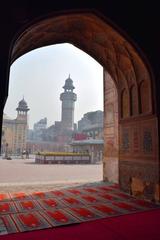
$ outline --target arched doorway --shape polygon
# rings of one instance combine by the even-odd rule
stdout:
[[[157,126],[157,119],[154,114],[153,87],[153,80],[146,63],[144,59],[131,41],[114,26],[106,20],[94,13],[86,12],[70,12],[46,17],[36,21],[29,26],[19,34],[16,38],[11,49],[10,64],[19,57],[25,53],[36,48],[52,44],[68,42],[78,47],[93,57],[107,70],[114,82],[117,89],[118,109],[118,120],[119,132],[117,152],[115,159],[113,159],[107,148],[110,143],[106,139],[104,159],[104,179],[111,181],[114,179],[109,174],[113,169],[113,165],[119,170],[119,182],[122,189],[135,195],[142,195],[150,199],[159,199],[159,193],[158,184],[159,180],[158,165],[158,134],[156,130]],[[104,109],[106,117],[108,111],[112,112],[112,104],[106,104]],[[107,139],[110,130],[105,124],[104,133]],[[112,164],[112,161],[118,161],[119,167],[116,163]],[[104,74],[104,80],[107,82],[106,74]],[[104,121],[108,121],[107,116]],[[106,97],[106,91],[103,96]],[[113,149],[115,147],[112,143]]]

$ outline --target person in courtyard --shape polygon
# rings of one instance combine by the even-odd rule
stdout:
[[[29,159],[29,152],[30,151],[26,150],[26,159]]]

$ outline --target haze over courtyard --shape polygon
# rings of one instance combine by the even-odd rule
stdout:
[[[10,77],[9,94],[4,112],[11,117],[15,119],[16,113],[15,109],[19,101],[23,96],[27,102],[30,109],[28,122],[29,128],[33,128],[33,124],[42,118],[47,117],[48,122],[48,126],[52,125],[55,121],[60,120],[61,110],[61,103],[59,99],[59,96],[62,91],[62,87],[64,84],[65,79],[67,79],[70,74],[75,86],[75,91],[77,95],[77,101],[75,107],[75,122],[81,119],[84,113],[92,111],[101,110],[103,111],[103,67],[95,61],[92,57],[70,44],[66,43],[65,44],[61,44],[49,46],[37,49],[26,54],[21,57],[12,64],[10,72]]]

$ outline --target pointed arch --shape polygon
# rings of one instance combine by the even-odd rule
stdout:
[[[154,96],[153,77],[148,63],[140,50],[121,30],[101,15],[91,11],[72,11],[72,12],[52,14],[41,18],[31,23],[16,36],[11,47],[9,63],[13,63],[17,58],[34,49],[49,45],[67,42],[72,44],[87,53],[98,61],[111,76],[117,89],[119,112],[119,118],[117,121],[119,129],[119,148],[117,152],[119,164],[119,181],[122,189],[128,192],[136,192],[135,185],[137,179],[143,184],[154,183],[149,190],[144,191],[145,197],[150,197],[151,195],[154,200],[156,186],[159,186],[159,176],[157,162],[159,149],[158,148],[158,138],[156,129],[157,119],[153,112],[155,108]],[[111,166],[107,168],[107,156],[104,154],[103,164],[104,168],[104,179],[111,180],[110,176],[113,169]],[[129,90],[130,84],[137,86],[137,95],[138,107],[141,111],[132,119],[133,114],[137,114],[134,99],[136,98],[135,89]],[[153,148],[148,146],[153,142]],[[146,151],[147,146],[151,151]],[[107,127],[105,127],[104,132],[107,131]],[[104,110],[107,111],[107,104]],[[153,194],[149,194],[152,190]],[[107,152],[106,143],[105,147]],[[104,96],[105,99],[105,91]]]
[[[148,96],[149,94],[149,89],[148,82],[143,80],[143,81],[140,82],[139,87],[140,103],[140,113],[142,114],[150,112],[150,100]]]
[[[126,89],[124,88],[121,93],[121,118],[124,118],[129,117],[129,97]]]
[[[130,112],[131,116],[134,116],[138,114],[138,97],[137,90],[135,85],[132,85],[130,89]]]

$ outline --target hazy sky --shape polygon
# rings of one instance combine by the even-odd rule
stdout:
[[[15,110],[20,100],[24,97],[30,109],[29,114],[28,112],[29,127],[33,129],[33,124],[46,116],[48,121],[48,126],[54,124],[54,121],[61,121],[61,108],[60,93],[64,91],[63,87],[69,73],[75,87],[74,91],[77,95],[77,100],[75,104],[75,123],[82,118],[83,114],[90,111],[103,110],[103,67],[87,54],[70,44],[66,43],[64,44],[59,44],[41,48],[32,51],[24,55],[14,62],[11,67],[10,74],[9,94],[4,111],[9,117],[15,118],[17,114]]]

